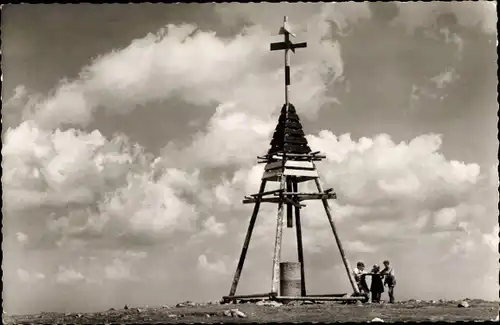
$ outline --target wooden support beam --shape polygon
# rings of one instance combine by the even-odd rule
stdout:
[[[269,297],[270,293],[260,293],[258,294],[252,294],[242,295],[222,296],[223,300],[233,300],[237,299],[256,298],[264,298]]]
[[[242,201],[244,205],[245,204],[250,204],[258,202],[263,203],[283,203],[290,204],[294,206],[299,208],[306,207],[306,205],[298,203],[297,202],[286,197],[280,198],[281,197],[269,198],[256,198],[244,197],[246,198]]]
[[[300,264],[301,282],[301,296],[305,296],[306,294],[305,272],[304,257],[303,251],[302,232],[301,223],[300,208],[295,208],[296,233],[297,241],[298,260]],[[296,179],[294,179],[292,184],[292,188],[293,192],[298,192],[298,183]],[[296,200],[298,199],[295,195],[294,198]]]
[[[317,296],[307,296],[303,297],[283,296],[277,296],[275,299],[279,301],[303,301],[307,300],[314,301],[350,301],[363,300],[367,298],[365,297],[339,297]]]
[[[275,244],[273,258],[273,269],[271,291],[271,295],[277,295],[279,286],[280,278],[279,268],[280,266],[282,242],[283,226],[283,205],[282,200],[278,206],[277,222],[275,240]],[[284,190],[286,185],[286,177],[282,177],[280,184],[280,189]]]
[[[258,202],[265,203],[277,203],[282,202],[284,201],[279,198],[253,198],[247,197],[242,201],[244,205],[245,204],[249,204]]]
[[[359,295],[359,289],[353,275],[351,268],[347,259],[338,234],[335,224],[331,215],[330,207],[328,201],[325,199],[323,199],[322,202],[329,222],[337,244],[349,279],[352,287],[355,293]],[[318,192],[323,192],[322,187],[318,179],[314,179]]]
[[[307,296],[324,297],[343,297],[347,296],[347,293],[339,293],[335,294],[313,294]]]
[[[260,207],[260,203],[258,200],[255,204],[246,235],[235,274],[233,280],[229,295],[233,297],[236,291],[241,273],[244,263],[248,249],[251,237],[255,224],[258,213]],[[262,180],[259,193],[263,193],[265,189],[266,184],[266,180]]]
[[[243,204],[256,203],[256,202],[267,203],[278,203],[283,200],[279,197],[268,197],[264,198],[254,197],[245,196],[245,199],[243,200]]]
[[[284,201],[291,206],[293,205],[295,207],[300,209],[301,208],[306,206],[301,204],[300,204],[291,199],[287,197],[284,197]]]
[[[298,202],[306,200],[316,200],[331,199],[335,199],[337,198],[335,193],[300,193],[288,192],[284,192],[283,195],[293,195],[297,196],[297,200]]]
[[[313,157],[320,158],[318,157],[326,158],[326,156],[321,156],[317,154],[305,153],[286,153],[286,156],[289,157]],[[275,153],[274,155],[281,156],[285,155],[284,154],[280,152],[279,153]]]
[[[294,202],[291,198],[291,196],[286,196],[284,197],[287,203],[287,228],[292,228],[293,226],[293,206],[298,207],[300,210],[300,206],[298,202]],[[292,178],[287,178],[286,185],[286,190],[288,191],[292,191]]]
[[[255,194],[251,194],[252,197],[261,197],[266,195],[278,193],[283,192],[285,191],[281,189],[276,189],[278,190],[273,190],[260,193]]]
[[[316,161],[320,161],[324,159],[320,157],[310,156],[306,156],[302,157],[298,156],[299,157],[287,157],[287,161],[310,161],[308,162]],[[283,160],[283,156],[277,156],[273,157],[265,158],[261,157],[257,157],[262,161],[258,161],[258,163],[270,163]]]
[[[307,196],[326,195],[332,195],[336,193],[329,193],[334,189],[330,189],[319,193],[315,192],[308,192],[300,193],[295,192],[285,191],[281,194],[285,195],[292,195]],[[275,195],[277,194],[272,193]]]
[[[317,154],[313,154],[309,153],[310,154],[304,153],[291,153],[275,152],[277,153],[267,154],[263,156],[258,156],[257,158],[262,160],[273,159],[279,159],[283,156],[286,155],[287,158],[310,158],[323,159],[327,157],[322,155]]]

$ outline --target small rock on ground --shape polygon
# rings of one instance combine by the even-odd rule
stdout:
[[[469,306],[468,302],[466,301],[461,301],[458,305],[458,307],[463,308],[468,308]]]
[[[195,306],[196,304],[194,302],[190,301],[184,301],[186,302],[181,302],[177,304],[176,303],[176,307],[182,307]]]
[[[270,306],[277,307],[282,306],[282,303],[276,301],[266,300],[261,300],[256,303],[256,305],[263,306]]]
[[[247,316],[246,314],[242,312],[237,309],[230,309],[232,310],[227,310],[223,312],[224,315],[229,317],[233,317],[246,318]]]

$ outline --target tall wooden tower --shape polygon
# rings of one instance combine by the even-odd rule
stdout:
[[[285,101],[267,154],[258,158],[260,163],[265,163],[265,170],[258,193],[244,198],[243,203],[254,204],[254,207],[229,295],[222,298],[224,302],[251,299],[296,300],[341,300],[360,299],[360,297],[342,297],[347,294],[330,294],[311,296],[306,295],[301,219],[300,210],[306,206],[300,203],[307,200],[321,200],[323,205],[354,293],[359,293],[359,291],[344,251],[334,222],[332,218],[328,200],[337,198],[332,189],[323,190],[319,178],[315,163],[326,157],[310,149],[299,118],[294,107],[289,101],[290,70],[289,61],[289,50],[307,47],[307,43],[292,43],[289,36],[296,37],[290,30],[285,16],[283,25],[280,29],[279,33],[284,36],[284,42],[272,43],[270,47],[271,51],[284,50],[285,66]],[[261,203],[276,203],[278,207],[271,290],[267,293],[242,295],[235,295],[241,273]],[[281,254],[284,212],[286,206],[287,227],[292,229],[295,222],[298,256],[298,263],[281,263]],[[298,183],[314,181],[318,193],[299,193],[298,188]],[[267,182],[279,182],[280,186],[278,190],[269,191],[265,190]],[[292,279],[294,271],[296,279]]]

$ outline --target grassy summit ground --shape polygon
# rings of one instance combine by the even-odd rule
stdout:
[[[269,306],[259,306],[254,303],[236,304],[191,304],[187,306],[175,307],[165,306],[157,308],[147,307],[143,308],[113,309],[103,312],[81,314],[71,313],[43,313],[32,315],[17,315],[13,316],[3,315],[4,324],[74,323],[72,324],[95,323],[188,323],[194,322],[215,323],[225,322],[238,323],[261,322],[343,322],[348,321],[361,322],[370,321],[377,317],[387,322],[400,321],[447,321],[470,320],[491,320],[497,317],[499,309],[499,302],[488,302],[480,300],[468,300],[470,306],[466,308],[458,308],[458,301],[428,302],[412,301],[400,302],[392,305],[386,304],[345,305],[337,303],[284,305],[279,307]],[[247,317],[241,317],[229,314],[231,309],[238,309]]]

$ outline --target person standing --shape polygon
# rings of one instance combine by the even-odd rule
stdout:
[[[360,291],[360,294],[367,296],[368,296],[370,291],[366,282],[366,276],[367,272],[365,270],[365,266],[363,262],[357,262],[356,268],[354,268],[353,273],[356,282]]]
[[[390,261],[386,260],[382,263],[384,264],[384,268],[381,272],[385,277],[384,281],[384,285],[387,285],[388,289],[389,301],[390,303],[394,303],[395,300],[394,295],[394,288],[396,284],[396,280],[394,270],[390,265]]]
[[[372,302],[375,303],[380,303],[381,296],[384,291],[384,287],[383,280],[384,275],[380,273],[380,266],[376,264],[375,264],[370,274],[372,278],[371,284]]]

